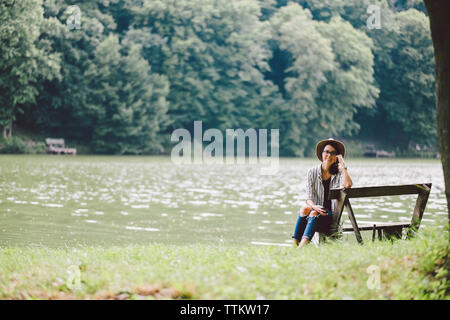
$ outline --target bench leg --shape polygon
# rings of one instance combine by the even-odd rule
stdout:
[[[382,229],[378,229],[378,239],[381,240],[382,240]]]
[[[351,223],[357,240],[359,244],[363,244],[363,242],[358,226],[350,203],[347,197],[345,204],[345,205],[347,209],[348,217]]]

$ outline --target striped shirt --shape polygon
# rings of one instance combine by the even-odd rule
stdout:
[[[324,206],[324,189],[322,181],[322,177],[321,164],[320,164],[310,169],[309,170],[307,176],[307,182],[306,186],[307,200],[311,200],[317,205]],[[344,188],[342,175],[339,171],[337,174],[331,176],[330,189],[339,189]],[[337,213],[337,200],[331,200],[331,209],[333,213]]]

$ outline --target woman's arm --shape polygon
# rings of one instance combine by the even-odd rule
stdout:
[[[344,189],[345,188],[347,189],[352,187],[352,181],[348,173],[347,168],[343,168],[342,173],[344,185]]]
[[[342,173],[344,188],[346,188],[347,189],[352,187],[352,180],[349,175],[348,172],[347,168],[343,159],[342,155],[338,155],[337,157],[339,161],[340,169],[341,175]]]

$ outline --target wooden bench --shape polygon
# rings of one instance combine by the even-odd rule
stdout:
[[[64,139],[59,139],[47,138],[45,139],[46,149],[46,153],[51,154],[67,154],[76,155],[77,151],[75,148],[66,148]]]
[[[337,215],[333,223],[334,226],[332,231],[335,237],[338,234],[337,229],[339,225],[344,207],[346,208],[352,226],[345,226],[340,230],[343,232],[354,231],[358,243],[363,243],[360,230],[372,230],[372,240],[375,240],[375,233],[378,232],[378,239],[386,238],[390,239],[395,238],[401,238],[404,227],[407,231],[406,236],[410,236],[419,229],[425,208],[431,189],[432,183],[424,183],[422,184],[367,187],[344,189],[331,189],[329,193],[329,199],[337,199]],[[355,216],[350,203],[350,198],[375,197],[385,196],[406,195],[412,194],[419,194],[412,214],[412,218],[410,223],[399,222],[391,223],[385,223],[381,222],[369,225],[364,225],[358,226]]]

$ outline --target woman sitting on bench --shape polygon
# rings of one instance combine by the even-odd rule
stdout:
[[[307,197],[306,206],[301,207],[295,228],[293,237],[295,245],[302,247],[310,241],[316,231],[329,235],[332,222],[333,216],[337,208],[334,200],[328,199],[329,190],[344,187],[350,189],[352,185],[352,181],[347,171],[346,165],[343,159],[345,155],[345,147],[343,143],[330,138],[319,142],[316,147],[316,154],[321,164],[310,169],[307,176]]]

